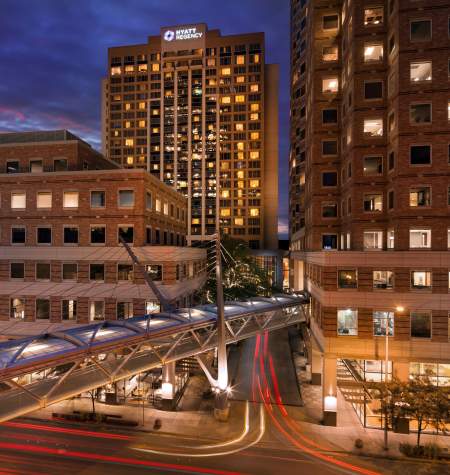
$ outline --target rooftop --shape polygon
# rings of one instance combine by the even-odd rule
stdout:
[[[90,147],[92,146],[66,129],[61,130],[37,131],[23,132],[0,133],[0,145],[7,144],[27,143],[44,142],[78,141]]]

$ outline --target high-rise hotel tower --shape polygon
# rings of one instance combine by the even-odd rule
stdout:
[[[108,77],[103,81],[102,122],[103,151],[106,156],[126,167],[144,168],[188,197],[188,241],[207,240],[215,233],[218,223],[223,232],[246,241],[255,249],[277,249],[278,163],[278,66],[265,64],[264,33],[222,36],[219,30],[208,30],[205,23],[162,28],[159,36],[150,36],[145,44],[115,47],[108,50]],[[215,183],[219,173],[220,177],[219,194]]]
[[[402,380],[432,370],[436,384],[450,384],[450,281],[450,7],[448,1],[438,0],[291,0],[291,140],[290,175],[292,284],[295,289],[306,288],[311,293],[312,381],[323,384],[324,398],[337,395],[336,383],[343,384],[339,379],[382,380],[393,373]],[[367,394],[361,389],[351,391],[349,398],[365,425],[380,426],[380,418],[367,401]]]

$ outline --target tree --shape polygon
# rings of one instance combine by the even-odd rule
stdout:
[[[380,383],[377,388],[377,396],[380,400],[380,409],[375,411],[384,415],[387,421],[388,428],[392,428],[394,431],[400,420],[406,417],[407,413],[406,405],[404,400],[406,392],[407,392],[409,383],[401,381],[395,377],[387,383]]]
[[[438,433],[441,432],[445,434],[447,433],[447,424],[449,420],[450,412],[450,403],[449,394],[450,388],[441,386],[436,388],[432,395],[434,402],[434,412],[432,422],[433,427],[435,428]]]
[[[267,272],[258,265],[248,246],[244,241],[233,239],[226,235],[222,239],[222,270],[224,294],[226,300],[242,300],[252,296],[260,295],[269,296],[277,289],[272,285],[270,278]],[[216,276],[213,268],[204,287],[198,292],[197,296],[199,300],[211,303],[215,302],[216,296]],[[211,261],[213,257],[212,251],[209,257]]]

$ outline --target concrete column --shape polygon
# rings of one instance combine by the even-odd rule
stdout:
[[[321,385],[322,381],[322,354],[313,342],[311,350],[311,385]]]
[[[409,380],[409,376],[410,372],[409,362],[400,362],[394,361],[393,364],[393,370],[394,376],[400,380],[401,381],[406,382]]]
[[[175,370],[175,362],[170,362],[165,364],[162,368],[162,389],[161,387],[162,405],[164,410],[173,410],[173,400],[175,393],[175,379],[176,375]]]
[[[323,360],[323,383],[322,387],[323,397],[323,424],[330,426],[337,426],[337,359],[325,357]]]

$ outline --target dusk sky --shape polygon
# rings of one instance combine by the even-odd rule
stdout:
[[[289,87],[289,0],[229,0],[225,1],[185,0],[1,0],[0,29],[0,62],[2,66],[2,80],[0,84],[0,132],[66,128],[83,138],[96,148],[100,148],[100,81],[107,71],[107,47],[119,45],[146,43],[148,35],[159,34],[160,27],[184,23],[206,22],[210,29],[219,28],[224,35],[261,31],[266,33],[266,62],[280,64],[280,230],[284,235],[287,229]]]

